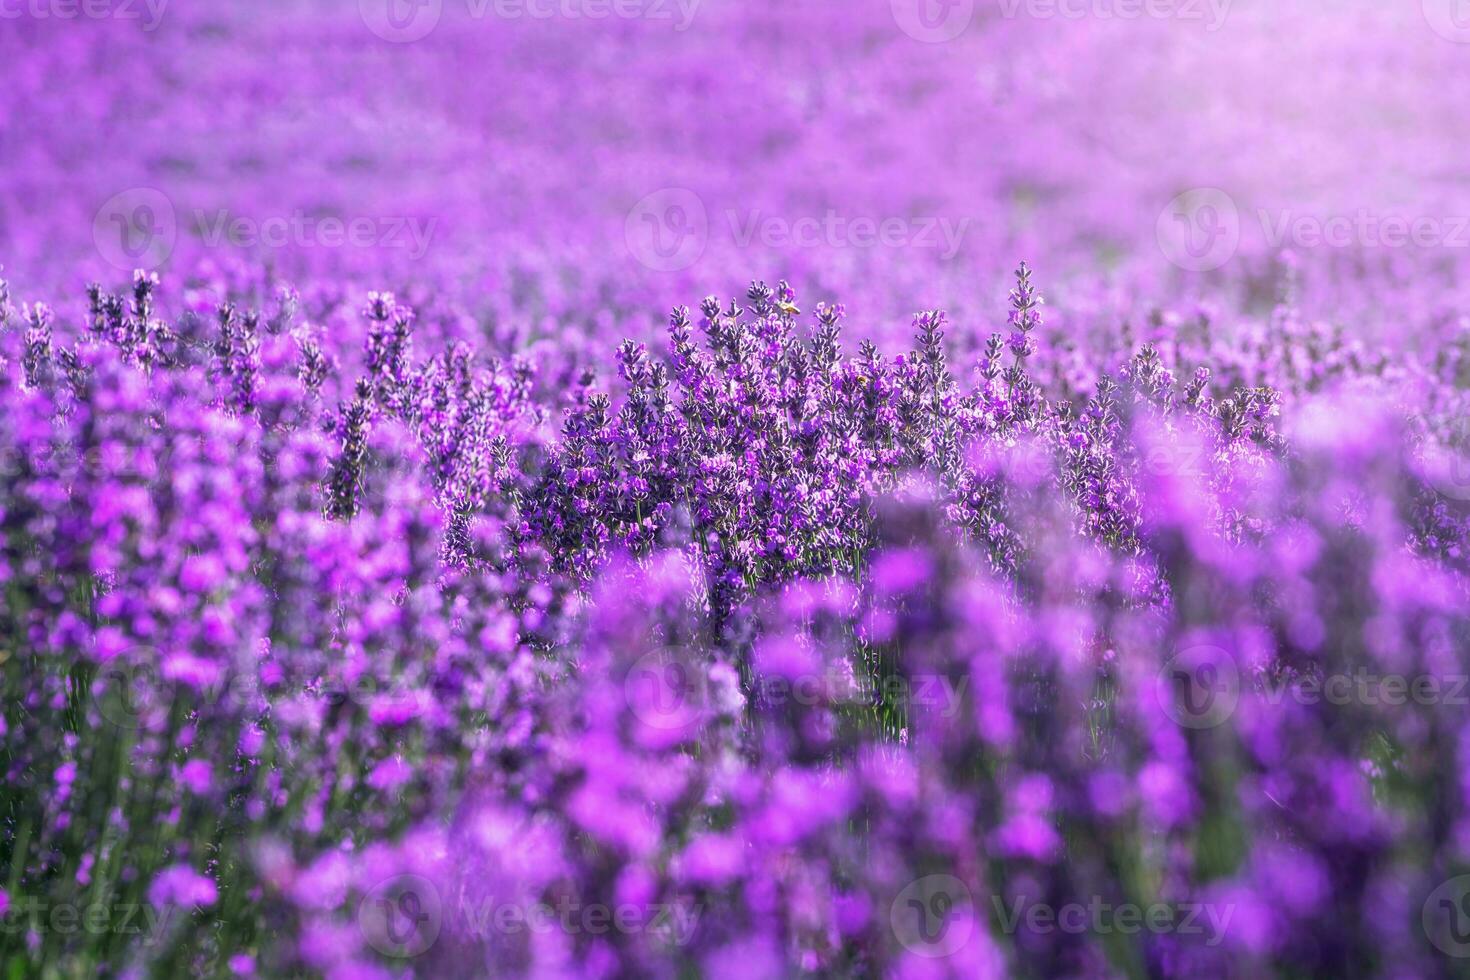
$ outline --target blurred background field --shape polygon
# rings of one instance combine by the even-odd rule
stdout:
[[[419,40],[384,40],[382,0],[250,3],[173,0],[153,13],[140,2],[104,19],[19,17],[0,22],[0,252],[17,295],[127,278],[93,238],[94,221],[106,237],[108,201],[146,187],[163,193],[173,214],[144,263],[204,285],[244,258],[299,282],[319,276],[471,300],[476,317],[514,318],[525,331],[634,332],[666,306],[783,275],[813,298],[841,297],[862,321],[901,322],[918,307],[946,306],[964,329],[988,330],[1016,261],[1024,257],[1047,276],[1062,325],[1085,329],[1088,310],[1197,299],[1269,310],[1281,281],[1269,226],[1284,214],[1322,221],[1359,212],[1449,223],[1470,213],[1465,166],[1470,47],[1455,41],[1436,0],[1167,3],[1162,16],[1112,17],[1106,0],[1068,6],[993,0],[922,3],[956,37],[937,42],[912,36],[920,0],[636,3],[637,17],[530,16],[560,7],[445,0],[399,11],[433,27]],[[1456,307],[1470,231],[1458,245],[1297,247],[1304,308],[1369,330]],[[1181,270],[1159,240],[1159,219],[1177,194],[1216,187],[1239,207],[1240,249],[1217,270]],[[418,221],[433,232],[420,250],[384,233],[369,246],[332,246],[298,235],[283,244],[210,242],[209,226],[220,213],[252,221],[291,217]],[[649,219],[670,241],[693,234],[673,269],[648,267]],[[858,220],[910,222],[897,244],[871,243],[843,229]],[[831,214],[838,222],[795,244],[766,231]],[[692,192],[704,223],[666,212],[669,189]],[[953,247],[920,233],[928,225],[964,231]],[[1177,228],[1211,233],[1198,214]]]

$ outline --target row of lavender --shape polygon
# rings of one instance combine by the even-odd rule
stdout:
[[[849,338],[837,303],[803,312],[786,282],[672,312],[665,351],[625,342],[612,379],[585,365],[490,359],[381,293],[360,309],[361,345],[329,342],[319,327],[360,313],[281,290],[273,301],[160,316],[158,280],[141,274],[124,296],[92,289],[84,323],[0,293],[0,582],[2,950],[15,975],[319,973],[328,977],[708,975],[1093,976],[1450,975],[1470,951],[1470,730],[1465,550],[1470,489],[1455,466],[1466,379],[1465,342],[1446,338],[1433,358],[1367,348],[1281,307],[1254,328],[1173,317],[1164,341],[1134,349],[1129,331],[1071,342],[1047,332],[1040,296],[1022,265],[1005,333],[957,350],[938,311],[916,317],[913,349],[893,358]]]

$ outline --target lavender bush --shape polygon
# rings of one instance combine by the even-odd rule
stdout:
[[[1457,893],[1437,906],[1430,893],[1460,873],[1464,843],[1463,504],[1443,494],[1434,427],[1395,408],[1394,393],[1452,383],[1444,367],[1388,365],[1349,346],[1314,354],[1300,380],[1273,369],[1312,337],[1282,308],[1258,354],[1212,370],[1204,322],[1164,349],[1147,344],[1085,385],[1047,340],[1039,286],[1021,265],[1008,321],[963,368],[949,356],[943,312],[916,316],[913,348],[889,360],[864,341],[849,352],[840,303],[804,314],[786,282],[672,311],[663,353],[623,343],[609,391],[590,372],[569,391],[555,432],[532,369],[458,347],[420,357],[412,312],[384,293],[367,298],[360,369],[331,362],[293,311],[157,318],[158,280],[140,272],[126,296],[92,288],[86,321],[63,326],[41,305],[6,308],[5,567],[8,956],[23,969],[457,975],[551,973],[1176,975],[1434,972],[1458,948]]]
[[[644,4],[630,17],[565,3],[543,18],[513,5],[421,5],[384,20],[382,5],[178,3],[162,7],[27,5],[0,26],[0,397],[0,971],[4,976],[611,977],[1446,977],[1466,974],[1470,948],[1470,357],[1456,216],[1470,201],[1438,164],[1460,146],[1467,67],[1453,17],[1348,2],[1330,18],[1295,2],[1208,19],[1051,14],[1042,4],[938,5],[793,3]],[[1321,109],[1332,97],[1354,101],[1353,123]]]

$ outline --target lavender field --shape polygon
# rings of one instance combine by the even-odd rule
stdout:
[[[1470,112],[1470,10],[1458,0],[0,0],[0,977],[650,978],[1470,977]]]

